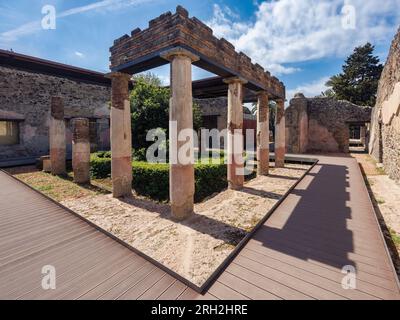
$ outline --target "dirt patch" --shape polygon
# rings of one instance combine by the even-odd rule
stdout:
[[[99,180],[100,181],[93,180],[91,184],[83,185],[78,185],[73,182],[73,173],[71,172],[64,176],[55,176],[38,170],[34,167],[17,167],[15,168],[7,169],[6,171],[12,174],[19,179],[29,185],[48,196],[57,201],[61,201],[71,199],[76,199],[110,193],[107,187],[107,181]]]
[[[359,164],[362,165],[364,171],[367,176],[385,175],[383,174],[385,174],[382,168],[377,167],[377,163],[376,162],[369,154],[365,153],[352,153],[351,156],[356,159]]]
[[[110,195],[91,195],[77,199],[64,200],[61,203],[98,225],[199,286],[203,284],[230,253],[245,235],[252,229],[303,174],[310,167],[307,165],[288,165],[287,168],[271,169],[271,175],[267,177],[259,177],[248,182],[242,191],[226,190],[209,199],[195,205],[195,212],[193,216],[183,222],[177,222],[172,219],[168,205],[158,203],[142,198],[136,197],[121,199],[115,199]]]

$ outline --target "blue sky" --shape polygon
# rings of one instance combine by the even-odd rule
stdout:
[[[176,5],[180,4],[188,10],[191,16],[196,16],[213,28],[215,34],[228,40],[283,81],[287,88],[289,99],[297,91],[302,91],[309,96],[319,94],[324,88],[324,83],[328,77],[339,72],[346,56],[357,46],[369,41],[376,45],[376,54],[384,61],[387,56],[391,41],[400,23],[400,0],[290,0],[268,1],[246,0],[237,1],[229,0],[176,1],[160,0],[17,0],[12,1],[0,0],[0,48],[57,61],[103,72],[108,72],[109,48],[115,39],[137,27],[146,28],[148,21],[169,10],[174,12]],[[42,30],[40,22],[43,17],[42,8],[46,5],[53,5],[57,11],[56,30]],[[167,83],[169,67],[163,67],[153,70]],[[210,75],[195,67],[193,78],[197,79]]]

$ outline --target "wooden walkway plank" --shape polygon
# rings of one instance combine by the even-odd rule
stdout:
[[[196,299],[228,299],[232,300],[265,299],[400,299],[398,282],[358,165],[356,160],[348,157],[318,156],[319,162],[292,191],[210,287],[207,292],[200,294],[73,214],[4,173],[0,171],[0,299],[171,299],[187,300]],[[41,285],[41,266],[53,263],[57,271],[57,290],[42,290]],[[346,290],[341,287],[343,277],[342,268],[345,264],[356,267],[356,290]]]

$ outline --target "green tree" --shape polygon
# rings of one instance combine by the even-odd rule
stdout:
[[[162,128],[166,133],[167,138],[168,136],[169,107],[170,89],[167,87],[163,87],[160,79],[155,75],[150,73],[134,76],[134,87],[130,94],[131,113],[132,133],[132,143],[133,149],[138,150],[150,146],[153,142],[146,141],[146,136],[149,130],[158,128]],[[200,108],[195,102],[193,105],[193,124],[195,131],[202,126],[202,117]]]
[[[334,76],[325,84],[333,90],[333,96],[337,99],[346,100],[359,105],[365,105],[374,106],[375,104],[378,84],[383,67],[378,57],[373,55],[375,47],[369,43],[368,43],[363,46],[356,47],[351,55],[346,60],[342,68],[342,73]],[[332,92],[327,91],[327,95],[332,96]]]

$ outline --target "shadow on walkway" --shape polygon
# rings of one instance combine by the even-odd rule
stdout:
[[[265,247],[305,260],[315,260],[341,269],[344,265],[355,265],[348,257],[348,253],[353,252],[354,247],[353,240],[353,232],[347,228],[347,219],[352,219],[351,209],[345,204],[349,200],[349,194],[345,189],[349,187],[347,166],[340,165],[324,164],[323,166],[317,165],[307,177],[310,183],[304,190],[297,188],[290,193],[298,197],[289,196],[285,201],[284,205],[258,230],[253,239],[259,242]]]

